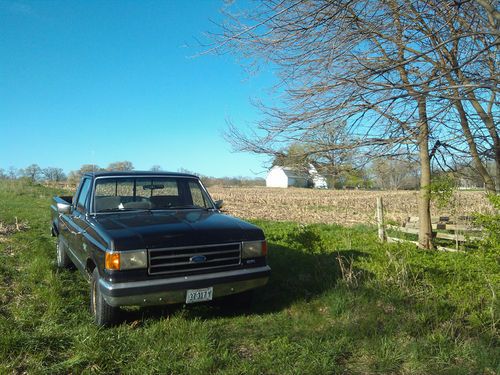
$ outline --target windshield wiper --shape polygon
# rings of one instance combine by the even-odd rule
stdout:
[[[133,208],[109,208],[107,209],[102,209],[98,211],[97,212],[97,213],[108,212],[114,212],[133,211],[150,211],[149,209]]]
[[[205,210],[207,208],[196,205],[184,205],[180,206],[180,205],[178,206],[170,206],[166,209],[203,209]]]

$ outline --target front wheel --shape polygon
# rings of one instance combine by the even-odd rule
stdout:
[[[102,326],[110,326],[115,322],[119,312],[119,307],[114,307],[108,304],[103,297],[99,287],[99,280],[100,276],[96,267],[93,271],[92,276],[90,292],[90,311],[94,319],[95,324]]]
[[[60,268],[66,268],[70,267],[72,263],[71,260],[64,249],[64,247],[61,241],[60,237],[57,237],[56,249],[57,261],[57,266]]]

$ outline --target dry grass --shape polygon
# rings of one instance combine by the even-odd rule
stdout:
[[[13,224],[7,224],[1,221],[0,222],[0,243],[5,242],[7,241],[7,237],[12,234],[18,232],[29,229],[28,223],[24,222],[19,222],[16,216],[15,218],[15,223]]]
[[[248,219],[263,219],[279,221],[294,221],[304,223],[323,223],[349,225],[364,223],[375,223],[375,215],[376,197],[381,196],[383,200],[387,219],[401,222],[408,216],[417,216],[417,191],[407,191],[319,190],[295,188],[286,189],[259,187],[221,187],[215,186],[208,189],[213,198],[224,200],[224,211],[232,215]],[[460,191],[455,193],[454,206],[439,209],[435,206],[432,207],[432,215],[448,215],[452,211],[459,215],[469,215],[475,212],[489,212],[491,208],[483,192],[477,191]]]

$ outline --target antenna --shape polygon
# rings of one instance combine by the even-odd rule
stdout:
[[[91,150],[91,156],[92,170],[94,174],[95,172],[95,150]]]

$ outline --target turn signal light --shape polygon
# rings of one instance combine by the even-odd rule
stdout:
[[[147,252],[144,248],[143,250],[138,250],[118,252],[106,252],[105,261],[105,268],[109,270],[123,270],[142,269],[147,268]]]
[[[264,240],[262,243],[262,256],[267,256],[267,242]]]
[[[106,252],[105,259],[105,268],[109,270],[119,270],[120,268],[120,253],[114,253]]]

